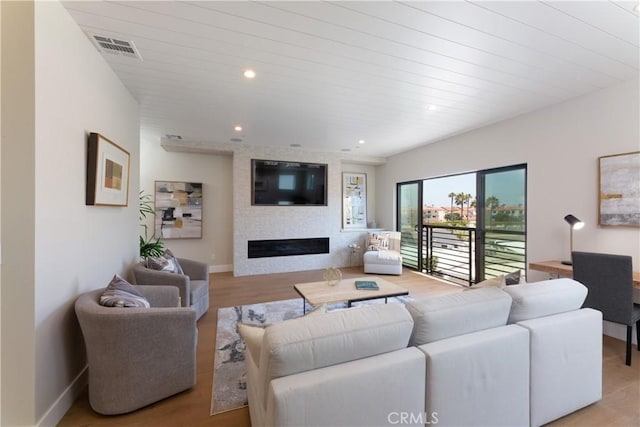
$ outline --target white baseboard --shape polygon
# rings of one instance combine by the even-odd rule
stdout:
[[[209,268],[209,272],[212,273],[226,272],[233,271],[233,266],[234,265],[231,264],[227,265],[210,265]]]
[[[49,408],[37,423],[36,426],[41,427],[45,427],[56,426],[78,398],[88,383],[88,368],[86,365],[72,382]]]

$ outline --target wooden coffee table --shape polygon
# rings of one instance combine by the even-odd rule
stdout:
[[[313,306],[332,303],[347,302],[349,308],[355,302],[381,298],[385,298],[385,304],[389,297],[403,296],[410,294],[407,290],[397,285],[377,276],[361,277],[341,280],[336,286],[329,286],[327,281],[314,282],[295,284],[294,289],[303,299],[304,312],[306,312],[306,302]],[[359,290],[355,288],[355,280],[371,281],[375,281],[380,289],[377,290]]]

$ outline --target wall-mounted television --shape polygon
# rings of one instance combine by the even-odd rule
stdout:
[[[280,206],[293,205],[327,206],[327,164],[252,159],[252,205],[263,205]]]

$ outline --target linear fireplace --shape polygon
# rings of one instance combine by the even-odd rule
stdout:
[[[329,237],[321,238],[306,238],[288,239],[266,240],[252,240],[248,241],[248,258],[278,257],[283,256],[306,255],[329,253]]]

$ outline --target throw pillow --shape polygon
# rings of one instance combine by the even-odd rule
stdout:
[[[146,267],[155,270],[162,271],[179,274],[184,274],[184,273],[177,259],[169,249],[166,249],[164,253],[161,257],[148,257],[146,261]]]
[[[238,332],[244,341],[247,349],[250,353],[253,360],[257,367],[259,366],[261,346],[264,334],[264,327],[256,325],[239,323],[237,325]]]
[[[164,255],[163,255],[172,265],[175,271],[173,272],[180,274],[184,274],[184,272],[179,263],[178,260],[171,251],[170,249],[166,249]]]
[[[136,307],[149,308],[150,305],[147,299],[132,285],[120,276],[116,274],[100,297],[100,304],[109,307]]]
[[[520,284],[521,280],[521,270],[517,270],[504,276],[505,285],[510,286],[508,285],[513,285]]]
[[[372,251],[385,250],[389,249],[389,232],[382,232],[380,233],[368,233],[368,241],[367,250]]]

